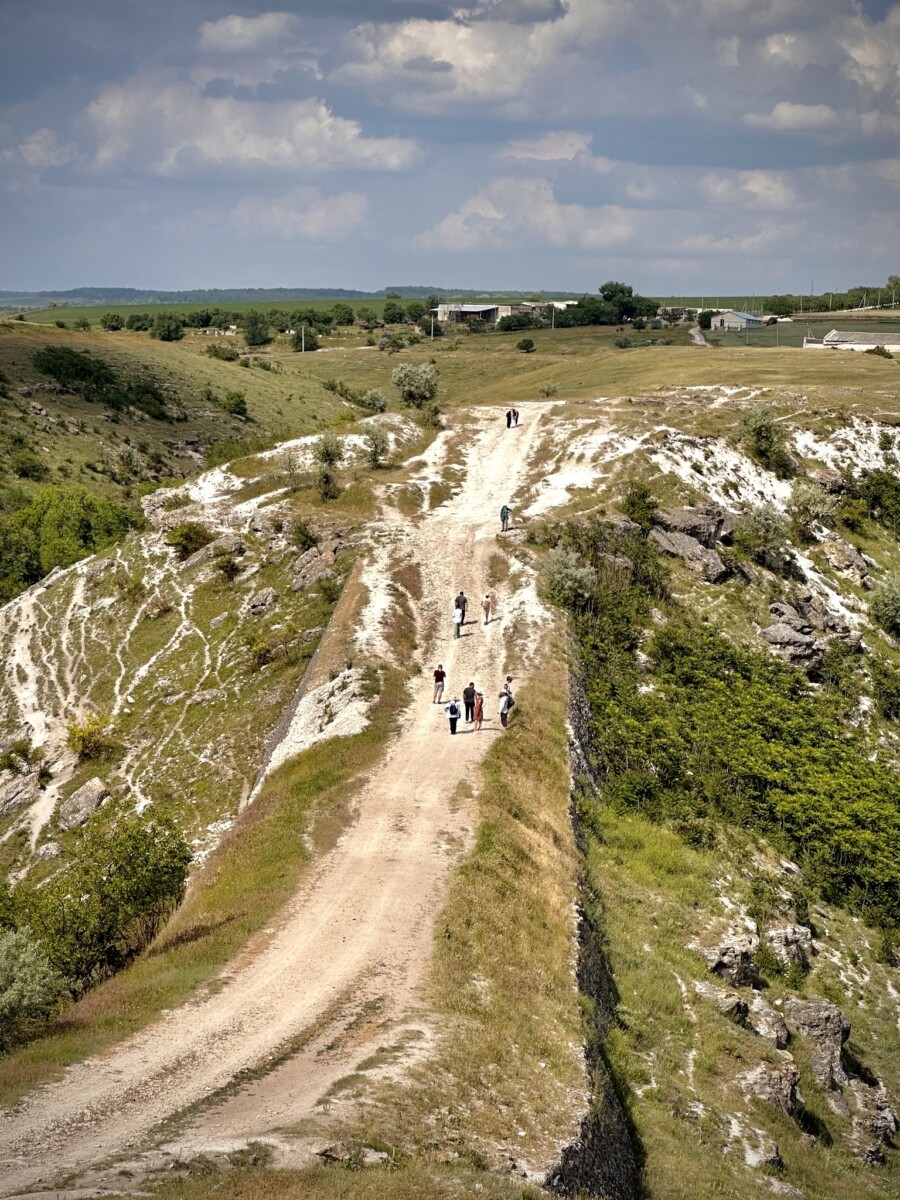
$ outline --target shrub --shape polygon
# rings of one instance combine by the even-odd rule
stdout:
[[[341,440],[333,435],[325,433],[318,438],[313,447],[313,458],[325,467],[333,467],[341,461],[344,452]]]
[[[19,478],[28,479],[34,481],[43,481],[49,473],[48,468],[31,449],[21,449],[14,452],[10,458],[10,466],[14,475]]]
[[[787,451],[787,439],[783,426],[777,422],[774,411],[763,403],[755,406],[746,414],[741,423],[741,436],[750,451],[761,464],[780,478],[788,478],[795,474],[795,465]]]
[[[536,349],[535,344],[532,338],[524,338],[515,344],[517,349],[525,353],[532,353]]]
[[[297,548],[303,551],[316,547],[318,544],[318,539],[310,523],[305,518],[298,518],[294,523],[291,532],[292,539]]]
[[[324,501],[330,501],[336,499],[340,494],[341,489],[334,472],[328,464],[322,462],[317,473],[317,486],[320,499]]]
[[[835,519],[838,504],[837,497],[831,495],[819,485],[807,480],[797,480],[792,487],[790,511],[795,526],[802,539],[807,540],[813,536],[813,527],[817,524],[828,526],[832,525]]]
[[[548,398],[555,397],[558,393],[558,388],[556,384],[550,383],[544,383],[538,389],[538,393],[541,397]]]
[[[870,595],[869,608],[870,615],[874,621],[890,634],[900,634],[900,573],[893,572],[889,574],[875,588]]]
[[[133,331],[147,331],[150,329],[151,321],[150,315],[146,313],[140,314],[130,314],[126,320],[126,329]]]
[[[596,571],[589,565],[583,564],[575,551],[558,545],[548,552],[543,568],[543,589],[548,599],[561,606],[577,610],[585,606],[593,593],[597,582]]]
[[[633,341],[630,337],[622,335],[623,336],[617,336],[614,340],[614,345],[619,348],[628,348],[633,345]]]
[[[387,404],[380,390],[372,388],[368,390],[356,401],[360,406],[368,411],[375,413],[380,413],[386,411]]]
[[[187,521],[179,524],[166,533],[165,540],[177,553],[181,560],[185,560],[215,539],[215,535],[205,526],[197,522]]]
[[[497,328],[502,332],[518,331],[534,327],[534,320],[530,315],[524,314],[514,314],[500,318]]]
[[[95,982],[115,972],[148,945],[183,896],[192,852],[183,834],[170,819],[161,816],[149,822],[130,816],[111,828],[88,826],[81,842],[79,856],[71,866],[38,888],[20,889],[16,898],[22,924],[30,929],[41,944],[52,967],[70,976],[72,993],[81,993]]]
[[[641,317],[635,317],[632,322],[632,328],[636,331],[643,331],[646,327],[646,321]]]
[[[39,943],[28,930],[0,929],[0,1053],[6,1052],[36,1035],[51,1015],[66,986],[66,980],[51,964]]]
[[[883,346],[878,345],[870,348],[864,351],[865,354],[877,356],[888,359],[893,359],[893,355]]]
[[[871,678],[876,711],[886,719],[894,721],[900,720],[900,671],[885,660],[874,657],[871,661]]]
[[[214,563],[215,567],[227,582],[233,582],[242,569],[240,564],[233,554],[229,553],[225,553],[215,556]]]
[[[620,509],[624,515],[641,526],[643,530],[647,531],[652,527],[653,517],[659,506],[648,485],[642,482],[630,482],[620,505]]]
[[[390,441],[385,431],[376,427],[367,430],[364,438],[366,458],[370,467],[377,468],[381,465],[390,448]]]
[[[86,317],[79,317],[73,321],[73,328],[79,331],[89,331],[91,328],[91,323]]]
[[[713,314],[712,310],[703,310],[697,315],[698,326],[701,330],[708,331],[711,329]]]
[[[408,406],[420,409],[436,397],[438,388],[439,373],[436,367],[429,363],[421,364],[401,363],[392,371],[391,380],[400,393],[403,403]]]
[[[119,313],[110,311],[101,315],[99,323],[104,330],[111,331],[117,331],[122,329],[125,325],[125,320]]]
[[[212,358],[232,362],[236,361],[240,356],[236,348],[227,344],[220,344],[214,342],[206,346],[206,354]]]
[[[777,573],[783,573],[791,559],[788,547],[789,531],[787,522],[773,505],[765,503],[752,509],[737,523],[734,533],[734,544],[756,562]]]
[[[244,315],[241,322],[245,341],[247,346],[254,347],[268,344],[271,340],[268,316],[255,310],[249,310]]]
[[[67,748],[77,755],[80,762],[95,760],[104,757],[113,751],[117,745],[114,732],[115,728],[110,717],[105,714],[91,714],[81,720],[74,720],[68,723],[66,741]]]
[[[231,391],[226,392],[221,402],[221,407],[228,414],[244,418],[248,417],[248,410],[245,393],[242,391]]]
[[[377,348],[381,351],[387,351],[391,353],[396,353],[403,349],[404,345],[404,341],[402,337],[396,333],[386,331],[382,334],[377,343]]]
[[[67,329],[68,327],[67,323],[63,320],[57,319],[59,320],[54,321],[54,325],[58,328],[63,329]]]

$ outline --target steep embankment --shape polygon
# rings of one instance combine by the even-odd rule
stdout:
[[[451,501],[440,505],[417,524],[400,518],[385,522],[361,579],[369,595],[359,623],[356,652],[370,665],[391,658],[396,622],[415,621],[424,665],[442,660],[454,696],[473,678],[486,695],[486,727],[478,735],[465,727],[452,739],[441,707],[430,705],[430,673],[415,687],[412,701],[399,716],[399,735],[355,802],[353,817],[334,849],[319,862],[259,953],[234,969],[214,995],[172,1013],[108,1057],[72,1068],[63,1082],[44,1089],[3,1121],[2,1132],[8,1155],[5,1189],[23,1189],[46,1177],[48,1163],[56,1170],[82,1170],[109,1156],[137,1147],[166,1120],[211,1097],[288,1049],[295,1051],[283,1066],[225,1099],[211,1112],[191,1119],[173,1144],[179,1152],[245,1142],[312,1116],[332,1085],[375,1051],[387,1034],[401,1041],[431,1036],[420,992],[431,950],[434,920],[444,901],[451,872],[473,837],[470,806],[451,802],[499,732],[494,696],[510,660],[517,663],[517,684],[530,671],[541,644],[542,611],[527,579],[500,588],[500,615],[485,627],[477,603],[491,576],[499,503],[515,488],[544,414],[537,406],[524,427],[508,432],[493,412],[482,415],[469,430],[461,486]],[[414,616],[398,601],[391,576],[405,564],[417,571],[421,592]],[[461,638],[452,639],[449,618],[452,598],[464,586],[474,602]],[[287,744],[300,746],[307,712],[301,705],[284,736]],[[310,1143],[281,1138],[285,1158],[302,1156]],[[365,1013],[378,1011],[378,1026],[367,1031]]]

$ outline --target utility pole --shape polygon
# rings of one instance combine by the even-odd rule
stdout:
[[[305,353],[305,325],[301,325],[301,353]]]
[[[431,318],[431,332],[430,336],[432,341],[434,340],[434,316],[432,313]]]

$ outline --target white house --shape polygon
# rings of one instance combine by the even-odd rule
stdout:
[[[809,337],[804,339],[803,348],[820,349],[832,349],[861,352],[880,346],[891,353],[900,353],[900,331],[895,329],[878,333],[862,332],[850,332],[833,330],[820,341]]]
[[[766,319],[757,315],[737,310],[724,310],[713,315],[711,327],[712,331],[743,331],[749,328],[760,327],[766,324]]]

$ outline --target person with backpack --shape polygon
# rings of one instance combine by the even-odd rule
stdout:
[[[471,723],[474,719],[474,715],[476,691],[474,681],[470,681],[469,685],[463,689],[463,698],[465,710],[465,719],[467,723]]]
[[[457,724],[460,714],[460,706],[458,700],[454,699],[445,706],[444,710],[449,722],[451,736],[457,734]]]
[[[441,703],[443,690],[446,677],[446,673],[440,663],[439,663],[433,674],[434,676],[434,686],[433,703]]]
[[[511,514],[511,510],[508,505],[504,504],[500,510],[501,532],[508,532],[508,526]]]

